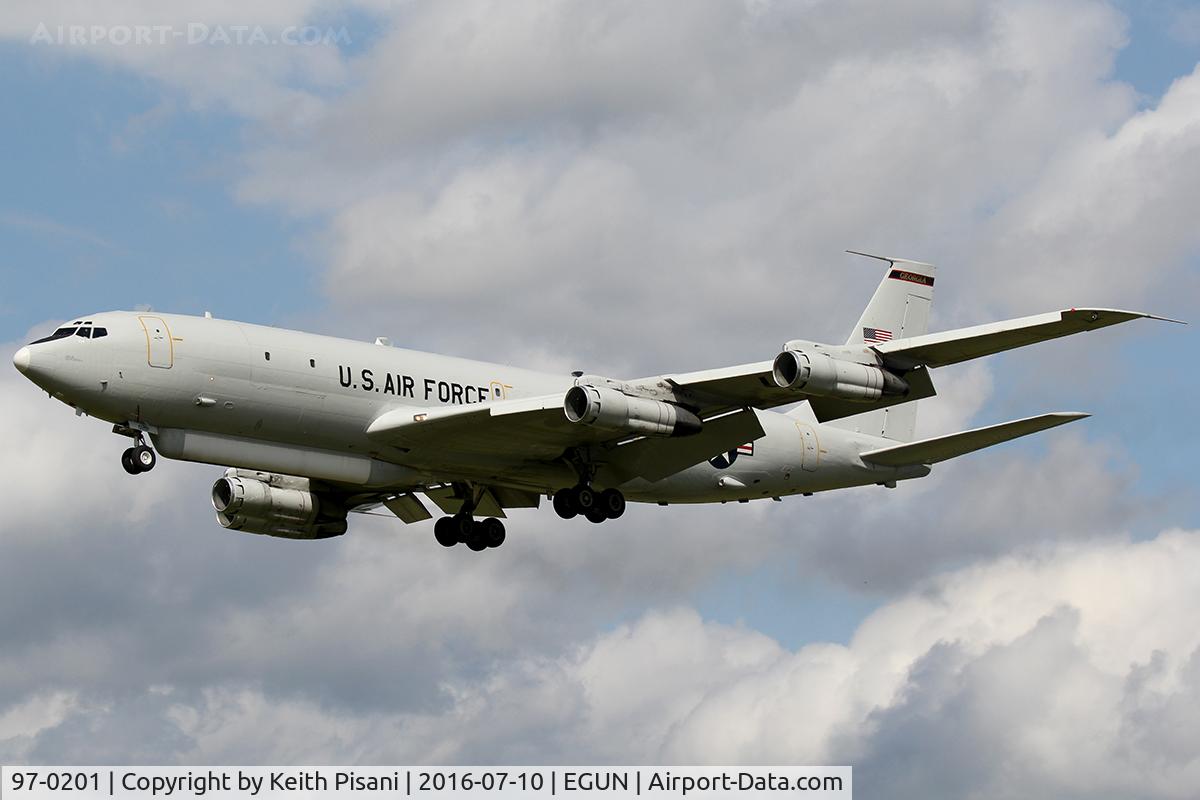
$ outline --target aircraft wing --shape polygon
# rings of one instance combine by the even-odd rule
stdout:
[[[910,392],[902,396],[885,396],[876,401],[867,403],[806,395],[795,390],[777,387],[772,378],[772,362],[766,361],[725,368],[663,376],[630,382],[635,385],[665,383],[674,389],[694,407],[699,408],[701,417],[705,418],[746,407],[766,409],[808,400],[818,420],[823,422],[934,396],[936,392],[926,370],[921,367],[901,371],[901,377],[909,384]]]
[[[933,368],[953,364],[1052,339],[1109,326],[1140,318],[1181,322],[1145,313],[1110,309],[1071,309],[885,342],[874,346],[875,350],[883,356],[888,366],[906,369],[922,366]]]
[[[764,408],[796,402],[799,398],[794,390],[778,388],[772,380],[772,361],[753,363],[687,373],[668,375],[630,382],[635,385],[653,383],[665,384],[685,395],[693,407],[698,408],[700,416],[704,417],[747,406]]]
[[[662,397],[686,407],[705,421],[704,432],[679,439],[645,438],[568,421],[564,412],[564,393],[472,405],[429,408],[402,407],[384,413],[370,424],[366,433],[380,443],[404,449],[428,465],[460,461],[464,455],[498,465],[534,461],[558,461],[569,447],[604,445],[607,467],[624,478],[639,476],[655,480],[763,435],[752,409],[766,409],[808,400],[817,420],[826,422],[936,395],[927,370],[1051,339],[1140,318],[1166,319],[1143,313],[1108,309],[1072,309],[955,330],[883,342],[872,346],[890,368],[901,376],[909,386],[908,394],[887,396],[870,403],[815,396],[775,386],[771,360],[696,372],[669,374],[629,381],[627,385],[648,397]],[[898,458],[898,452],[879,458]]]
[[[637,476],[654,482],[748,442],[752,442],[764,436],[765,432],[754,409],[741,409],[707,421],[702,431],[696,435],[676,438],[642,438],[623,444],[612,453],[605,469],[621,482]]]
[[[824,421],[935,395],[926,370],[920,367],[903,375],[913,389],[903,397],[885,397],[871,404],[807,396],[796,391],[777,387],[771,377],[771,361],[767,361],[697,372],[659,376],[628,382],[649,391],[666,391],[706,422],[702,433],[678,439],[644,438],[569,422],[564,414],[564,393],[474,405],[428,408],[404,407],[385,412],[368,426],[367,435],[379,442],[409,451],[426,461],[437,461],[438,451],[493,456],[500,461],[555,460],[568,448],[584,445],[610,445],[609,466],[626,477],[640,476],[654,481],[764,434],[752,410],[770,408],[809,399],[819,420]]]
[[[559,457],[566,447],[600,442],[613,438],[613,434],[590,426],[573,424],[566,419],[563,408],[564,394],[557,394],[480,404],[429,408],[404,407],[385,412],[367,427],[368,436],[381,442],[408,450],[438,450],[500,456],[515,459],[551,459]]]
[[[484,404],[427,409],[402,407],[382,414],[367,429],[368,436],[382,443],[412,451],[425,460],[438,461],[441,453],[490,455],[501,461],[555,460],[569,447],[592,444],[609,445],[606,465],[625,479],[638,476],[654,481],[765,434],[752,408],[740,407],[731,412],[705,415],[706,423],[700,434],[677,438],[638,437],[569,422],[563,410],[563,393]]]
[[[883,357],[886,366],[899,374],[910,386],[910,392],[902,397],[887,397],[869,404],[806,396],[793,390],[778,388],[772,379],[772,362],[766,361],[704,371],[661,376],[630,382],[636,385],[666,385],[681,393],[703,416],[748,406],[764,409],[808,399],[820,422],[858,414],[901,402],[908,402],[933,396],[935,392],[925,368],[936,368],[1044,341],[1142,318],[1179,321],[1141,312],[1090,308],[1065,310],[942,332],[892,340],[872,345],[872,349]]]

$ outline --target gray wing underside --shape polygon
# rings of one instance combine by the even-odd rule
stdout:
[[[751,407],[766,410],[803,401],[808,401],[818,421],[825,422],[934,396],[936,392],[927,371],[921,366],[901,372],[901,377],[909,384],[910,392],[903,396],[886,396],[868,403],[813,396],[776,386],[771,375],[772,362],[758,362],[734,367],[646,379],[644,381],[662,381],[677,387],[704,409],[702,416],[722,413],[742,407]]]
[[[368,429],[368,434],[379,441],[406,450],[413,460],[435,463],[453,452],[455,458],[481,458],[490,463],[546,462],[560,459],[568,448],[594,444],[610,477],[623,481],[636,477],[656,481],[746,442],[753,441],[765,434],[754,410],[742,408],[709,419],[698,435],[676,438],[628,437],[569,422],[564,415],[561,394],[536,398],[501,402],[486,405],[433,410],[399,409],[383,414]]]
[[[558,458],[568,447],[602,443],[612,438],[612,434],[584,425],[571,424],[563,413],[563,395],[557,394],[524,399],[508,400],[478,405],[435,408],[401,408],[384,413],[367,428],[368,437],[408,451],[419,460],[423,454],[449,451],[524,460],[541,460]]]

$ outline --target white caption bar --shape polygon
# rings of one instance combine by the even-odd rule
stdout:
[[[101,798],[125,798],[132,800],[297,800],[308,797],[323,800],[393,800],[400,797],[431,798],[536,798],[567,797],[577,800],[593,797],[701,798],[798,796],[806,799],[852,799],[852,768],[848,766],[778,767],[438,767],[92,767],[0,767],[0,800],[97,800]]]

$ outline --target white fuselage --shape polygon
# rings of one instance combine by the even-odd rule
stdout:
[[[365,431],[373,420],[394,408],[428,408],[566,393],[575,381],[572,377],[244,323],[201,317],[153,313],[107,312],[78,319],[106,330],[104,338],[67,337],[32,344],[23,351],[24,374],[53,396],[92,416],[145,430],[165,457],[311,477],[350,488],[401,489],[452,480],[474,480],[549,493],[577,482],[569,464],[552,460],[535,466],[465,451],[418,455],[371,439]],[[619,486],[629,499],[646,502],[715,502],[761,498],[896,481],[928,474],[928,467],[884,468],[865,465],[858,454],[895,442],[770,411],[757,411],[765,435],[748,446],[657,481],[633,480]]]

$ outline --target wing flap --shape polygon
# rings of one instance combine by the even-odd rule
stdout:
[[[1179,322],[1147,313],[1108,309],[1071,309],[902,339],[877,344],[874,349],[882,355],[889,366],[908,369],[922,365],[933,368],[961,362],[1044,341],[1142,318]]]
[[[479,501],[473,513],[478,517],[492,516],[501,518],[505,517],[504,509],[517,508],[537,508],[540,503],[540,495],[536,492],[504,486],[493,485],[480,487]],[[465,494],[453,485],[444,485],[424,490],[425,495],[447,515],[459,514],[466,499]],[[384,503],[390,508],[390,503]]]
[[[502,508],[537,508],[540,504],[541,495],[535,492],[503,486],[492,486],[491,491]]]
[[[415,460],[427,461],[440,453],[453,452],[502,457],[508,459],[550,459],[559,456],[566,447],[611,439],[613,434],[589,426],[572,424],[563,413],[563,395],[555,394],[479,405],[429,408],[401,407],[381,414],[367,428],[367,435],[375,440],[414,452]]]
[[[430,408],[404,407],[393,409],[382,414],[369,425],[366,432],[369,436],[400,442],[417,442],[431,435],[439,437],[451,432],[471,428],[488,418],[503,419],[510,424],[530,421],[544,415],[548,411],[557,411],[560,418],[563,399],[559,394],[538,397],[473,405],[446,406]]]
[[[865,463],[887,467],[897,467],[935,463],[953,458],[988,447],[1085,418],[1091,415],[1077,412],[1055,412],[896,446],[864,452],[859,456]]]
[[[466,499],[455,486],[445,485],[424,490],[425,495],[444,513],[448,515],[454,515],[460,512]],[[478,517],[491,517],[504,518],[505,514],[500,504],[493,493],[490,486],[480,496],[473,513]]]
[[[418,497],[411,493],[405,493],[394,498],[383,501],[383,505],[404,523],[409,524],[429,519],[433,516]]]
[[[619,447],[606,467],[619,482],[639,477],[651,481],[660,480],[743,444],[761,438],[765,433],[754,409],[743,409],[705,422],[703,431],[693,436],[670,439],[641,439]]]
[[[905,373],[901,376],[909,386],[909,392],[901,396],[884,396],[872,403],[866,403],[827,397],[809,397],[808,402],[816,418],[820,423],[854,416],[900,404],[911,402],[935,396],[936,392],[928,371],[923,368],[918,368]]]

